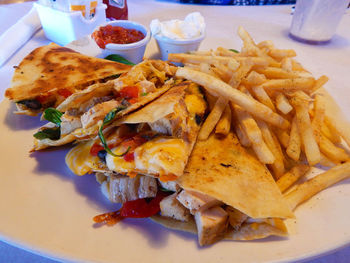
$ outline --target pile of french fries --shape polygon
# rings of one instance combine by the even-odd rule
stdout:
[[[296,55],[295,51],[290,49],[277,49],[271,41],[264,41],[257,44],[243,27],[239,27],[238,34],[244,43],[240,52],[219,47],[215,50],[205,51],[198,51],[186,54],[169,54],[169,61],[183,63],[184,67],[178,69],[176,75],[193,81],[203,86],[207,93],[208,102],[211,110],[202,127],[198,136],[198,140],[206,140],[213,131],[218,135],[223,136],[227,135],[232,129],[236,134],[242,146],[251,149],[259,160],[269,168],[282,192],[289,188],[313,166],[335,167],[322,174],[322,179],[314,178],[295,188],[293,192],[287,194],[286,197],[294,208],[299,204],[326,187],[350,176],[350,157],[346,149],[350,146],[350,134],[336,128],[333,118],[326,114],[326,105],[324,96],[319,91],[328,80],[327,76],[322,76],[316,79],[294,59]],[[313,189],[305,192],[305,186]]]

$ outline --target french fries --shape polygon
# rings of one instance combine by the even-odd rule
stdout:
[[[279,115],[263,104],[255,100],[243,93],[235,89],[232,89],[232,87],[224,82],[209,75],[201,72],[185,68],[179,68],[176,73],[176,76],[188,79],[193,81],[201,85],[205,88],[211,90],[217,94],[228,99],[246,110],[253,115],[259,118],[264,119],[271,124],[280,128],[285,129],[289,127],[290,123],[285,119]]]
[[[306,98],[308,96],[302,92],[296,92],[294,97],[290,101],[294,108],[296,112],[296,117],[298,129],[302,140],[302,144],[304,147],[306,156],[309,164],[314,165],[320,162],[320,151],[317,143],[314,136],[308,111],[308,102]]]
[[[316,92],[327,83],[328,77],[323,75],[317,79],[299,63],[293,58],[297,55],[293,49],[277,49],[271,41],[262,41],[258,45],[244,28],[238,27],[238,34],[243,42],[243,47],[239,53],[222,47],[208,51],[196,51],[189,54],[169,54],[169,61],[184,63],[185,67],[178,69],[176,73],[177,77],[191,80],[204,87],[209,96],[210,112],[199,134],[199,140],[206,140],[212,131],[221,136],[226,136],[232,129],[238,138],[241,145],[250,149],[260,162],[266,165],[272,173],[281,192],[285,192],[293,185],[298,184],[300,178],[304,176],[312,166],[319,164],[325,167],[334,167],[304,183],[297,185],[295,189],[285,195],[292,209],[318,192],[331,185],[350,176],[350,157],[347,151],[342,147],[343,140],[350,148],[350,138],[349,125],[342,125],[334,119],[327,111],[327,104],[322,92]]]
[[[213,129],[220,119],[221,116],[224,111],[226,106],[228,102],[224,97],[219,97],[216,102],[212,110],[208,116],[203,124],[199,133],[198,138],[200,140],[204,140],[208,139],[209,136]]]
[[[350,162],[348,162],[343,164],[335,166],[327,171],[318,175],[307,181],[297,186],[295,190],[292,191],[285,195],[285,198],[289,204],[291,209],[293,210],[299,205],[313,196],[324,189],[340,181],[350,177]]]
[[[289,188],[303,176],[310,170],[310,167],[304,164],[298,164],[300,165],[295,166],[276,181],[277,185],[282,193],[286,191]]]

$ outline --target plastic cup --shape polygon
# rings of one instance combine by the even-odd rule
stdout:
[[[195,51],[199,48],[201,41],[205,38],[205,34],[203,33],[202,35],[196,38],[185,40],[180,40],[172,39],[159,35],[155,35],[153,36],[156,40],[158,47],[160,51],[162,60],[166,61],[167,59],[168,61],[168,54],[171,53],[185,53],[191,51]]]
[[[290,30],[290,36],[296,40],[313,43],[329,42],[335,33],[338,25],[349,3],[349,0],[297,0]]]

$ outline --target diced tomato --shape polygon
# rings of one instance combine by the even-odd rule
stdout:
[[[134,161],[134,152],[130,152],[126,154],[123,156],[123,157],[125,161],[129,162]]]
[[[45,104],[48,100],[50,98],[51,94],[47,94],[49,95],[41,95],[37,97],[36,96],[36,100],[38,100],[41,104]]]
[[[124,98],[129,99],[138,98],[139,96],[139,88],[136,86],[127,86],[120,90],[119,92],[120,96]]]
[[[122,207],[120,211],[120,215],[123,217],[128,218],[142,218],[149,217],[156,214],[160,211],[160,205],[159,205],[162,199],[166,197],[168,194],[164,192],[160,191],[159,190],[156,196],[156,197],[151,200],[151,201],[147,203],[145,199],[139,199],[132,201],[125,202]]]
[[[59,91],[58,89],[58,94],[64,97],[65,98],[70,97],[68,96],[72,95],[72,92],[70,90],[66,89],[60,89]]]
[[[134,135],[136,136],[127,139],[122,142],[122,145],[125,147],[131,147],[132,152],[136,147],[137,147],[141,145],[146,142],[147,142],[147,139],[144,138],[139,135]]]
[[[91,148],[90,150],[90,154],[93,156],[97,156],[99,151],[104,150],[104,147],[99,144],[95,143]]]
[[[134,103],[138,102],[138,98],[131,98],[133,99],[129,99],[128,102],[132,104],[136,104]]]

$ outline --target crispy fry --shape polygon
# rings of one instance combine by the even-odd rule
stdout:
[[[212,91],[229,100],[232,101],[246,110],[256,117],[263,119],[275,126],[279,127],[283,129],[287,129],[290,125],[288,121],[279,115],[274,112],[269,108],[263,104],[251,98],[245,94],[235,89],[232,89],[232,87],[225,83],[207,74],[184,68],[178,68],[176,75],[178,77],[182,77],[193,81],[201,85],[205,88]]]
[[[254,86],[250,89],[253,91],[254,96],[257,100],[265,105],[275,112],[276,110],[276,109],[272,101],[269,96],[266,92],[263,87],[259,86]]]
[[[294,210],[297,206],[310,198],[319,192],[332,185],[338,182],[350,177],[350,163],[349,162],[336,166],[325,172],[318,175],[298,186],[296,189],[285,195],[285,198],[289,204],[291,209]]]
[[[233,58],[229,57],[217,56],[202,56],[190,54],[178,53],[172,53],[168,55],[168,60],[173,62],[184,63],[195,63],[193,64],[200,63],[204,63],[213,64],[217,62],[220,62],[225,64],[230,63],[231,66],[235,65],[235,67],[233,70],[238,68],[240,64]]]
[[[323,75],[321,77],[316,80],[312,88],[312,92],[314,92],[321,88],[322,86],[328,82],[329,78],[327,76]]]
[[[284,192],[289,188],[310,170],[310,167],[304,164],[297,164],[299,165],[295,166],[281,177],[278,179],[276,183],[282,193]]]
[[[257,123],[262,133],[262,134],[264,141],[269,149],[272,153],[274,155],[275,159],[274,163],[270,165],[273,171],[275,179],[279,178],[284,174],[285,170],[283,159],[284,159],[282,151],[278,142],[276,138],[273,138],[274,136],[267,124],[263,121],[261,120],[257,120]]]
[[[281,68],[287,71],[291,71],[293,70],[292,61],[289,57],[285,57],[287,58],[282,59],[281,64]]]
[[[328,129],[328,130],[330,134],[330,138],[329,138],[332,142],[336,144],[341,143],[341,140],[340,133],[336,127],[336,125],[333,119],[329,116],[325,115],[324,118],[324,120],[325,128]],[[346,134],[348,134],[347,132]]]
[[[254,86],[259,85],[265,82],[266,80],[266,79],[265,75],[257,73],[256,71],[251,71],[245,79],[247,85]]]
[[[291,59],[292,65],[292,69],[293,71],[297,71],[308,72],[307,70],[302,67],[300,63],[293,59]]]
[[[286,57],[294,57],[296,56],[296,52],[294,50],[290,49],[272,49],[269,51],[269,55],[278,61],[281,60]]]
[[[307,159],[310,165],[316,165],[320,160],[320,151],[314,136],[308,111],[308,101],[304,98],[308,96],[301,91],[296,92],[294,97],[292,97],[290,101],[294,108],[296,112],[296,116],[297,124],[301,139],[305,152]]]
[[[279,141],[284,148],[287,148],[288,146],[290,137],[286,130],[278,129],[274,129],[274,133],[275,133]]]
[[[200,140],[206,140],[209,136],[212,131],[219,120],[228,102],[224,97],[219,97],[216,102],[213,109],[212,110],[208,116],[203,124],[198,136],[199,141]]]
[[[321,152],[327,157],[334,162],[338,163],[339,162],[344,162],[349,160],[349,156],[345,151],[345,150],[341,148],[336,146],[327,138],[322,134],[321,133],[320,140],[320,144],[319,144]]]
[[[320,165],[321,165],[325,167],[333,167],[339,164],[340,163],[335,163],[328,158],[323,154],[321,152],[321,156]]]
[[[247,147],[251,147],[251,143],[249,139],[241,127],[240,124],[236,124],[234,128],[237,136],[242,146]]]
[[[215,134],[217,134],[225,136],[230,132],[231,126],[231,110],[229,105],[227,104],[223,113],[219,121],[216,126],[215,130]]]
[[[296,78],[292,79],[275,79],[267,80],[265,83],[261,84],[262,87],[271,91],[282,91],[280,92],[287,91],[292,91],[301,90],[306,92],[309,93],[311,92],[314,85],[315,80],[312,78]]]
[[[263,140],[262,133],[258,126],[256,122],[249,113],[237,105],[234,105],[235,112],[238,120],[243,131],[247,136],[249,140],[252,144],[252,147],[258,158],[262,163],[270,164],[274,163],[275,159],[272,153]]]
[[[297,161],[299,160],[301,149],[301,139],[297,125],[297,121],[296,117],[294,117],[292,123],[290,135],[287,149],[286,150],[287,155],[294,160]]]
[[[314,106],[314,111],[313,115],[312,124],[313,129],[316,142],[319,143],[320,143],[321,132],[322,126],[324,122],[325,112],[325,101],[323,96],[319,94],[317,94],[315,95]]]
[[[276,105],[279,110],[284,114],[288,114],[293,108],[290,104],[288,100],[283,94],[279,92],[279,93],[276,94]]]
[[[281,68],[271,67],[266,67],[264,68],[257,68],[256,71],[261,74],[264,74],[267,78],[274,79],[288,79],[297,78],[299,75],[296,73],[291,71],[287,71]]]

